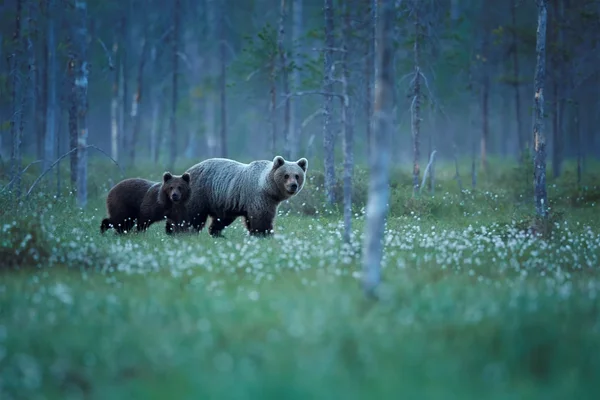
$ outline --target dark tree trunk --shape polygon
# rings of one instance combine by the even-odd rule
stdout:
[[[15,28],[13,36],[13,43],[16,50],[12,58],[12,74],[11,97],[12,104],[11,133],[12,140],[11,159],[11,188],[15,195],[15,204],[18,205],[21,197],[21,176],[22,160],[21,149],[22,135],[23,103],[22,86],[19,76],[22,64],[22,56],[24,45],[24,41],[21,29],[23,10],[22,4],[24,0],[17,0]]]
[[[516,0],[512,0],[511,7],[512,33],[512,43],[513,67],[513,83],[515,94],[515,115],[517,127],[517,136],[519,152],[519,158],[521,162],[523,161],[525,140],[522,127],[521,112],[520,89],[520,79],[518,45],[516,11],[517,4]]]
[[[547,216],[546,167],[546,140],[544,132],[544,86],[546,63],[546,35],[547,13],[547,0],[536,0],[538,11],[538,18],[536,40],[536,67],[534,81],[534,124],[533,128],[534,148],[535,153],[534,158],[534,191],[536,214],[541,217]]]

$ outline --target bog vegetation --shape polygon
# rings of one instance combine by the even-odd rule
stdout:
[[[454,165],[439,165],[434,195],[427,191],[412,197],[412,177],[400,168],[392,172],[390,211],[384,238],[383,279],[380,302],[365,299],[359,285],[361,243],[368,172],[358,169],[355,181],[354,233],[350,245],[342,243],[343,226],[339,210],[326,202],[321,170],[309,170],[307,184],[299,196],[281,205],[274,238],[262,239],[248,237],[240,221],[225,230],[225,239],[213,239],[206,233],[168,237],[161,222],[145,233],[122,236],[98,233],[106,193],[120,172],[113,164],[93,159],[89,209],[80,211],[66,186],[57,198],[56,188],[41,183],[18,208],[9,204],[10,192],[2,192],[0,246],[2,266],[0,290],[0,398],[32,398],[217,398],[395,397],[398,393],[420,398],[590,397],[598,388],[600,321],[598,317],[600,227],[596,216],[600,193],[597,174],[585,174],[581,186],[572,185],[573,166],[568,164],[563,178],[549,182],[549,199],[553,217],[545,222],[534,218],[530,180],[522,179],[521,168],[492,160],[493,167],[476,190],[465,184],[462,193],[456,181]],[[33,165],[22,178],[27,188],[41,171]],[[139,166],[150,179],[160,179],[162,170],[149,166]]]

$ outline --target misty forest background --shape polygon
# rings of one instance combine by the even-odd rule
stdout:
[[[184,169],[207,157],[227,157],[247,161],[283,155],[288,158],[309,157],[312,171],[325,169],[326,200],[333,202],[336,171],[344,159],[344,122],[354,145],[346,148],[346,163],[366,164],[372,128],[376,43],[376,16],[369,1],[331,2],[331,16],[324,18],[322,1],[176,1],[172,3],[128,1],[82,2],[8,0],[2,5],[0,107],[2,138],[0,150],[5,174],[10,174],[19,195],[19,172],[30,161],[40,160],[42,171],[68,150],[83,146],[70,154],[70,183],[75,185],[78,167],[86,174],[87,157],[105,157],[86,144],[104,151],[127,170],[147,161],[164,169]],[[438,160],[466,162],[473,186],[478,172],[485,173],[491,160],[518,161],[532,144],[533,74],[535,69],[537,9],[534,1],[515,0],[496,2],[460,0],[438,1],[397,1],[394,22],[392,164],[413,173],[416,186],[433,149]],[[566,162],[577,160],[583,167],[600,153],[596,87],[598,80],[598,1],[548,1],[544,120],[552,178],[561,175]]]
[[[236,398],[397,398],[399,393],[421,399],[597,398],[600,366],[600,273],[599,166],[600,0],[103,0],[4,0],[0,12],[0,398]],[[141,177],[158,181],[166,169],[177,175],[208,157],[226,157],[245,162],[277,156],[292,160],[308,158],[307,178],[302,192],[280,205],[273,235],[267,239],[248,236],[240,220],[225,229],[223,239],[206,234],[166,236],[162,222],[140,235],[99,234],[108,190],[124,177]]]

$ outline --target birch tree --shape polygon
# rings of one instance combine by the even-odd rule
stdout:
[[[44,144],[43,170],[47,169],[56,156],[55,148],[56,146],[56,126],[57,78],[57,67],[55,29],[55,14],[56,16],[55,0],[48,0],[47,7],[47,13],[48,17],[47,24],[47,33],[46,37],[47,45],[47,62],[46,69],[47,79],[46,120]]]
[[[137,144],[141,122],[140,108],[143,90],[143,85],[144,69],[147,57],[148,49],[148,23],[142,19],[143,31],[143,36],[140,43],[140,54],[137,75],[136,90],[133,96],[131,108],[132,128],[128,148],[129,146],[129,157],[127,161],[128,165],[133,165],[135,160]]]
[[[342,35],[343,39],[342,50],[342,68],[343,72],[342,83],[343,88],[342,109],[342,116],[344,135],[344,145],[343,149],[344,155],[343,192],[344,226],[344,242],[349,243],[351,238],[352,222],[352,181],[354,164],[353,133],[353,127],[352,114],[350,110],[350,99],[349,95],[350,73],[348,63],[348,52],[349,48],[348,43],[352,33],[352,29],[350,17],[350,7],[345,3],[343,13],[343,28]]]
[[[420,167],[419,163],[420,151],[420,133],[421,111],[421,82],[420,59],[420,48],[421,26],[419,8],[420,0],[413,0],[414,27],[415,31],[415,35],[413,47],[414,65],[413,92],[413,97],[411,107],[411,122],[413,141],[413,193],[417,192],[419,188],[419,183]]]
[[[219,8],[219,50],[220,72],[220,124],[220,151],[221,157],[227,157],[228,152],[227,143],[227,113],[226,90],[226,53],[227,43],[225,17],[226,17],[225,10],[226,7],[225,0],[221,0],[221,4]]]
[[[290,130],[291,126],[290,123],[291,97],[289,94],[289,86],[287,60],[287,55],[284,47],[285,31],[286,5],[286,0],[280,0],[280,14],[278,35],[277,46],[280,59],[280,68],[282,76],[283,95],[285,99],[284,106],[284,118],[283,135],[282,135],[284,143],[284,158],[290,158],[290,153],[291,135]]]
[[[324,67],[324,79],[323,88],[325,101],[324,102],[324,125],[323,132],[325,177],[324,182],[326,197],[329,204],[333,204],[335,200],[334,185],[335,187],[335,137],[332,128],[332,103],[333,97],[331,94],[333,91],[333,49],[335,45],[334,40],[334,21],[332,0],[324,0],[325,32]]]
[[[172,79],[171,98],[170,131],[171,132],[169,145],[170,149],[169,154],[169,168],[174,168],[174,166],[177,154],[177,130],[176,117],[178,98],[178,63],[180,20],[181,4],[181,0],[175,0],[173,11],[173,27],[171,44],[172,46]]]
[[[517,0],[511,0],[511,9],[512,37],[511,50],[513,58],[513,83],[515,99],[515,116],[517,127],[517,137],[519,148],[520,160],[523,161],[523,148],[525,141],[522,126],[521,108],[520,87],[520,79],[519,58],[518,47],[517,24],[516,16]]]
[[[482,124],[480,146],[481,167],[484,172],[487,171],[488,162],[487,159],[487,153],[489,138],[489,109],[490,87],[490,73],[489,69],[490,45],[490,29],[488,21],[488,10],[489,6],[487,4],[483,4],[481,9],[482,15],[481,14],[483,29],[482,35],[481,56],[481,102]]]
[[[292,49],[292,59],[294,66],[291,72],[291,78],[293,90],[299,90],[301,83],[299,68],[301,68],[301,60],[297,55],[300,50],[300,39],[303,29],[303,0],[292,0]],[[299,103],[297,99],[290,98],[291,103],[290,114],[290,126],[288,142],[290,143],[289,155],[290,159],[298,159],[299,137],[300,130],[298,124],[300,112]]]
[[[534,150],[534,193],[536,213],[539,217],[547,217],[547,211],[546,170],[546,141],[544,129],[544,86],[546,63],[546,37],[547,15],[547,0],[536,0],[538,12],[538,16],[536,38],[536,66],[534,78],[534,121],[533,128]]]
[[[121,63],[119,59],[119,34],[114,31],[113,36],[112,56],[114,61],[117,65],[113,72],[113,81],[111,95],[111,151],[111,155],[114,160],[119,160],[119,125],[120,127],[119,118],[119,94]],[[124,23],[123,18],[120,23]]]
[[[391,155],[391,124],[393,113],[393,64],[392,66],[394,0],[380,0],[380,18],[378,30],[378,46],[376,94],[374,112],[374,127],[370,163],[371,177],[369,186],[363,255],[363,286],[367,296],[375,296],[375,292],[381,278],[380,272],[383,253],[383,240],[385,223],[388,212],[388,204],[390,192],[389,185],[389,170]]]
[[[87,2],[82,0],[75,1],[76,19],[79,24],[76,34],[76,40],[78,53],[77,56],[78,60],[75,83],[78,109],[77,116],[77,127],[78,131],[77,142],[77,203],[79,207],[84,208],[87,203],[87,147],[88,129],[87,124],[88,92],[88,77],[89,75],[87,57],[87,37],[88,33],[87,26]]]
[[[373,80],[376,60],[375,53],[376,29],[376,2],[379,0],[371,0],[369,3],[369,18],[367,34],[365,64],[365,82],[366,86],[365,91],[366,136],[367,148],[367,158],[370,157],[370,150],[372,131],[373,96]]]

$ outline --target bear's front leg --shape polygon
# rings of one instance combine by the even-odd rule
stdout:
[[[215,217],[211,217],[211,223],[209,227],[209,234],[214,237],[223,237],[222,230],[228,226],[233,223],[236,217],[227,217],[221,218]]]
[[[268,212],[262,212],[264,213],[249,214],[245,219],[246,223],[246,227],[248,231],[251,236],[264,237],[269,236],[273,233],[274,225],[274,213]]]

